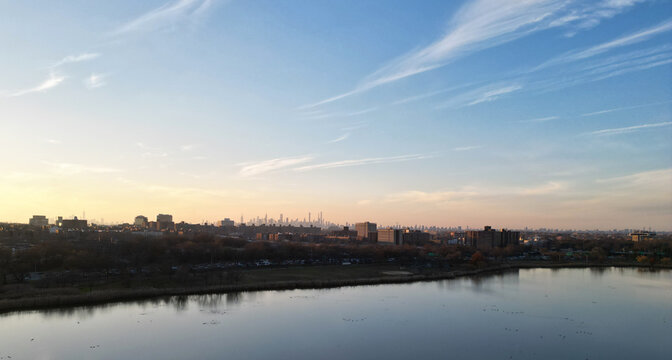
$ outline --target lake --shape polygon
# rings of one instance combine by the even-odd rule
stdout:
[[[590,269],[528,269],[472,278],[415,283],[313,290],[269,291],[177,297],[83,307],[17,312],[0,315],[0,359],[25,359],[373,359],[663,359],[672,359],[672,271],[616,268]]]

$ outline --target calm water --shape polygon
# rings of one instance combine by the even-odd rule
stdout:
[[[443,358],[468,359],[672,359],[672,271],[651,272],[634,269],[534,269],[478,278],[408,284],[356,287],[322,290],[275,291],[171,298],[151,301],[45,311],[18,312],[0,316],[0,358],[25,359],[246,359],[426,359]]]

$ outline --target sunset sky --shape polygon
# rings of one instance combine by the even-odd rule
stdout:
[[[326,219],[340,223],[370,220],[382,225],[412,225],[574,228],[578,229],[647,228],[672,231],[672,1],[640,0],[575,1],[559,0],[392,1],[304,0],[0,1],[0,148],[4,156],[0,173],[0,222],[26,222],[34,214],[69,217],[74,215],[105,223],[132,222],[135,215],[173,214],[176,221],[197,222],[256,216],[303,218],[322,210]]]

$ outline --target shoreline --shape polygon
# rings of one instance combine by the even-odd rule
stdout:
[[[451,270],[420,274],[396,275],[343,279],[284,280],[269,282],[255,282],[244,284],[212,285],[206,286],[158,288],[146,287],[131,289],[97,290],[83,294],[65,294],[50,296],[30,296],[11,299],[0,299],[0,315],[16,312],[58,308],[88,306],[141,300],[164,297],[230,293],[235,292],[274,291],[301,289],[320,289],[344,287],[410,283],[443,280],[448,280],[494,273],[499,273],[511,270],[542,268],[560,269],[579,268],[606,268],[617,267],[621,268],[666,269],[672,269],[670,265],[658,265],[654,266],[631,263],[553,263],[536,262],[532,263],[508,263],[467,270]],[[268,269],[273,271],[278,269]]]

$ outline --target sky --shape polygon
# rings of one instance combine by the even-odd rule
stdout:
[[[638,228],[672,231],[672,2],[663,0],[371,1],[274,0],[22,1],[0,0],[0,149],[3,155],[0,173],[0,221],[27,223],[32,215],[85,217],[99,223],[131,223],[136,215],[172,214],[176,221],[198,222],[258,216],[301,218],[322,211],[325,219],[341,224],[368,220],[383,225],[416,225],[511,228],[613,229]]]

